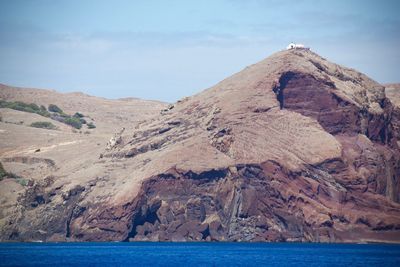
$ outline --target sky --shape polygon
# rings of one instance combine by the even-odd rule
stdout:
[[[317,53],[333,62],[357,69],[380,83],[400,82],[400,1],[326,0],[265,1],[257,0],[154,1],[116,0],[111,1],[93,0],[29,0],[0,0],[0,83],[16,86],[36,88],[53,89],[63,92],[81,91],[93,95],[109,98],[136,97],[171,102],[201,91],[248,66],[261,60],[275,52],[283,49],[291,42],[303,43]]]

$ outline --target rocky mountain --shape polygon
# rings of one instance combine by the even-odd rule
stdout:
[[[52,171],[35,177],[30,184],[5,200],[2,192],[15,190],[17,183],[8,178],[1,181],[2,205],[0,235],[2,240],[89,241],[183,240],[345,242],[400,242],[400,173],[399,126],[395,107],[385,94],[385,87],[357,71],[334,64],[306,49],[295,49],[276,53],[264,60],[247,68],[199,94],[183,99],[172,105],[162,107],[161,113],[141,121],[132,122],[129,128],[116,134],[107,145],[84,150],[93,157],[88,161],[85,153],[75,153],[74,160],[81,159],[80,165],[71,166],[67,160],[53,164]],[[55,155],[41,150],[34,158],[49,159]],[[1,157],[2,162],[16,162],[5,158],[4,153]],[[6,171],[14,166],[4,164]],[[38,168],[32,168],[30,173],[37,173]]]

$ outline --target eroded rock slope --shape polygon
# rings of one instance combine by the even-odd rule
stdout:
[[[359,72],[334,64],[307,50],[292,50],[279,52],[260,62],[245,69],[197,95],[183,99],[161,111],[160,115],[136,124],[135,129],[123,132],[112,145],[104,149],[96,162],[65,177],[54,177],[46,182],[33,184],[18,200],[18,209],[1,228],[2,240],[67,240],[88,241],[111,240],[166,240],[293,241],[334,242],[356,242],[367,241],[400,242],[400,153],[397,141],[399,133],[393,121],[394,107],[386,96],[384,87]]]

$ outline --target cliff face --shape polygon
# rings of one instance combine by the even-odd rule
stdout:
[[[352,242],[368,241],[400,242],[400,153],[392,103],[385,97],[385,88],[362,74],[332,63],[307,50],[292,50],[280,52],[224,80],[215,86],[195,96],[183,99],[161,111],[160,115],[137,124],[134,130],[125,132],[102,153],[98,161],[65,177],[55,176],[47,181],[32,185],[18,200],[18,212],[8,217],[1,229],[2,240],[76,240],[81,241],[104,240],[207,240]],[[80,177],[79,183],[74,182],[74,177]]]
[[[400,133],[400,84],[387,84],[386,86],[385,84],[387,98],[390,100],[393,105],[393,111],[391,121],[393,127],[393,131],[397,133]],[[400,147],[400,134],[397,134],[397,143]]]

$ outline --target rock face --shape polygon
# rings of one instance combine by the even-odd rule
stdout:
[[[384,86],[386,86],[386,93],[387,97],[392,103],[394,107],[392,115],[392,120],[393,130],[398,133],[400,133],[400,84],[389,84]],[[398,134],[397,137],[397,142],[400,147],[400,134]]]
[[[32,185],[18,200],[18,211],[1,228],[1,240],[20,240],[129,241],[138,240],[165,241],[205,240],[233,241],[390,242],[400,242],[400,158],[398,125],[394,119],[395,109],[385,94],[385,88],[359,72],[331,63],[308,50],[292,50],[279,52],[260,62],[247,68],[197,95],[183,99],[163,110],[160,115],[137,124],[134,130],[124,132],[113,145],[102,152],[102,158],[86,169],[76,170],[74,175],[88,178],[79,184],[58,176],[46,183]]]

